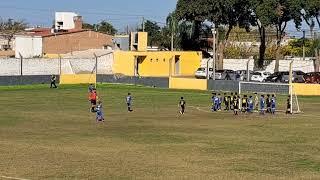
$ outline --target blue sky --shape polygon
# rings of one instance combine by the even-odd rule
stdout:
[[[147,19],[159,22],[165,22],[166,17],[170,12],[174,10],[177,0],[135,0],[137,1],[129,0],[1,0],[0,9],[0,17],[7,18],[22,19],[33,25],[50,26],[54,18],[54,11],[68,11],[75,12],[83,16],[85,21],[91,23],[95,23],[105,19],[112,22],[115,27],[121,31],[123,31],[125,26],[128,25],[132,27],[141,23],[143,15]]]
[[[142,23],[142,16],[150,20],[164,23],[168,14],[174,10],[177,0],[99,0],[1,0],[0,9],[0,17],[5,18],[23,19],[31,25],[51,26],[54,16],[54,11],[68,11],[75,12],[83,16],[85,22],[92,23],[96,23],[102,20],[110,21],[119,31],[123,31],[127,25],[132,28],[136,27]],[[303,32],[297,32],[293,23],[289,23],[287,30],[291,35],[301,36]],[[305,24],[301,27],[304,29],[309,29]]]

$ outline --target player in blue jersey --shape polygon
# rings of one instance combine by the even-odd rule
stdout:
[[[274,94],[273,94],[271,98],[271,113],[274,114],[275,114],[276,110],[276,98]]]
[[[247,101],[248,105],[247,112],[250,113],[252,113],[254,109],[254,104],[253,97],[251,96],[249,96],[248,103]]]
[[[126,100],[127,108],[128,112],[132,112],[133,111],[132,106],[132,98],[131,93],[128,93],[128,97],[127,95]]]
[[[102,102],[100,101],[99,100],[98,104],[95,109],[96,113],[96,122],[104,122],[104,117],[102,109]]]
[[[264,95],[261,95],[260,100],[260,114],[263,115],[265,114],[265,102],[266,104],[265,99]]]

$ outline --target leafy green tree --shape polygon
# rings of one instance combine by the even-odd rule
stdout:
[[[151,46],[160,46],[161,44],[161,27],[156,23],[158,22],[152,22],[154,21],[146,20],[148,21],[144,22],[144,31],[147,32],[148,32],[148,45]],[[139,29],[139,31],[142,31],[142,29]]]
[[[96,31],[109,34],[112,35],[116,34],[117,32],[117,31],[113,26],[113,25],[104,20],[99,23],[95,25],[94,26]]]
[[[219,43],[218,49],[220,55],[219,60],[217,64],[220,69],[222,68],[223,54],[223,50],[228,40],[231,31],[234,27],[239,26],[249,30],[252,23],[253,18],[251,17],[252,11],[249,4],[248,0],[191,0],[179,0],[177,4],[176,10],[177,14],[179,20],[184,20],[198,22],[210,21],[210,22],[214,23],[215,28],[218,29],[221,25],[227,28],[224,35],[224,39]]]
[[[83,29],[87,29],[103,33],[107,34],[114,35],[118,32],[117,31],[113,26],[112,24],[104,20],[103,20],[97,24],[95,24],[83,23]]]
[[[95,25],[94,24],[84,23],[83,22],[83,27],[82,25],[83,29],[95,30]]]
[[[261,23],[266,26],[272,26],[276,28],[277,33],[276,60],[275,71],[278,72],[279,70],[279,62],[280,58],[281,42],[284,36],[285,36],[285,32],[288,22],[292,20],[295,22],[297,29],[301,26],[302,19],[301,18],[301,12],[302,8],[301,5],[300,0],[261,0],[259,4],[256,9],[256,15],[258,16]]]

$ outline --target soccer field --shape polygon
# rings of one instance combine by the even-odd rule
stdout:
[[[202,179],[320,179],[320,97],[299,97],[300,104],[303,114],[287,115],[280,113],[274,116],[269,115],[263,116],[256,114],[235,116],[230,112],[211,113],[209,108],[211,94],[204,91],[193,91],[171,90],[119,85],[98,85],[98,95],[102,96],[106,124],[95,124],[95,115],[89,112],[89,105],[86,86],[63,86],[58,89],[50,89],[42,85],[37,86],[13,87],[0,87],[0,179],[5,179],[9,177],[25,179]],[[125,97],[129,91],[133,94],[134,102],[134,112],[130,113],[126,111]],[[187,113],[179,118],[178,111],[178,101],[181,96],[185,97],[187,104]],[[285,109],[285,101],[284,97],[280,98],[281,109]]]

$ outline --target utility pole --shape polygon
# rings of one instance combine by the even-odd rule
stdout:
[[[213,65],[213,78],[212,76],[213,80],[217,79],[215,77],[215,69],[216,55],[216,36],[215,38],[216,33],[215,30],[216,32],[214,25],[212,25],[212,29],[210,30],[212,30],[213,40],[213,47],[212,45],[213,51],[212,57],[213,59],[213,63],[212,61]]]
[[[305,33],[306,33],[304,29],[303,31],[303,60],[305,60]]]
[[[174,51],[174,41],[175,27],[175,20],[173,15],[171,15],[171,51]]]
[[[98,67],[98,58],[96,54],[94,52],[95,62],[95,88],[97,88],[97,81]]]
[[[142,23],[142,29],[144,33],[145,31],[145,20],[143,16]]]

